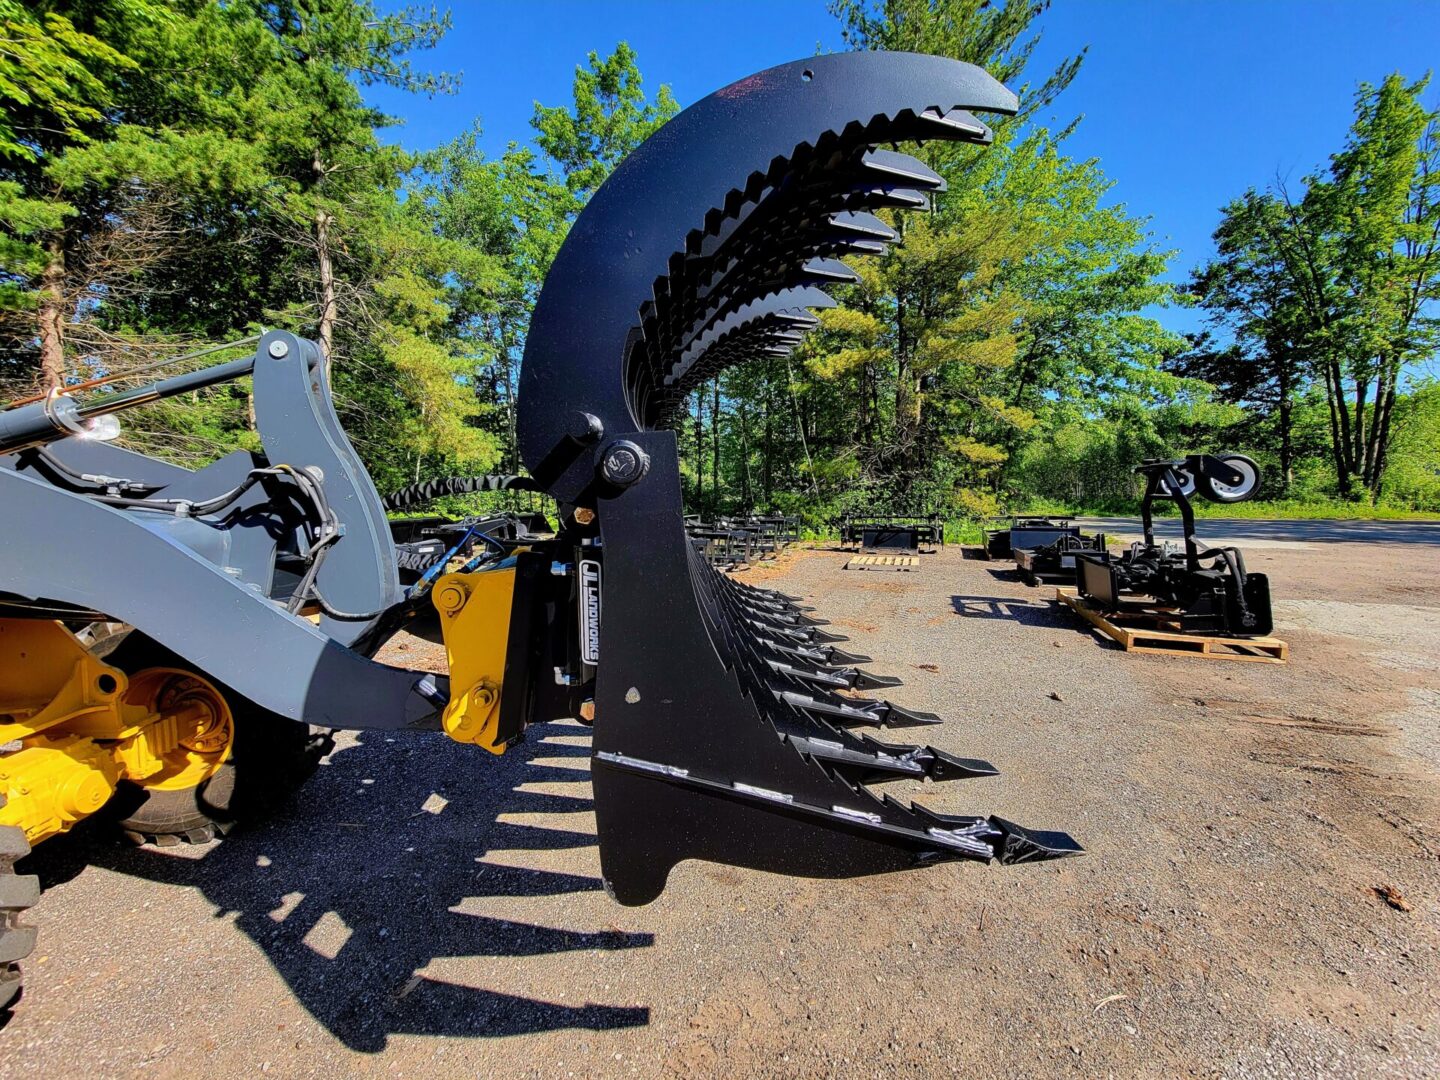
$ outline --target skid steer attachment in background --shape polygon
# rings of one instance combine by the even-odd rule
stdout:
[[[1064,833],[1030,831],[994,817],[938,815],[868,787],[885,780],[987,777],[996,769],[925,746],[887,746],[851,728],[932,723],[939,718],[840,693],[899,682],[863,672],[806,611],[779,593],[747,587],[716,573],[686,540],[676,438],[667,430],[692,388],[733,363],[788,354],[817,321],[811,310],[834,304],[822,288],[857,279],[840,257],[883,253],[898,235],[874,210],[925,208],[944,181],[924,164],[880,145],[936,139],[985,144],[991,133],[969,110],[1013,114],[1017,99],[982,70],[956,61],[912,54],[854,53],[817,57],[771,69],[724,88],[671,120],[617,168],[580,215],[547,277],[527,339],[519,401],[521,450],[530,472],[562,505],[580,508],[563,535],[574,545],[599,540],[604,582],[591,603],[604,611],[597,642],[581,632],[582,644],[597,651],[593,780],[603,874],[611,894],[624,904],[646,903],[661,893],[671,866],[692,857],[817,878],[869,874],[954,858],[1019,862],[1076,854],[1080,848]]]

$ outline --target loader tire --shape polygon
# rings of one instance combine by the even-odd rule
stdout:
[[[38,901],[40,889],[37,876],[15,874],[14,862],[30,852],[30,846],[23,831],[17,826],[0,826],[0,1029],[7,1025],[22,994],[22,973],[18,962],[31,954],[36,944],[36,928],[20,922],[21,914]],[[0,806],[4,801],[4,796],[0,794]]]
[[[169,846],[181,843],[206,843],[230,832],[235,826],[257,822],[274,814],[316,770],[322,758],[335,747],[331,733],[268,711],[230,690],[174,654],[142,639],[123,643],[106,661],[133,675],[150,667],[178,668],[195,671],[221,692],[234,718],[234,739],[229,756],[212,776],[193,787],[172,790],[150,789],[124,781],[120,785],[109,809],[120,828],[134,842]]]

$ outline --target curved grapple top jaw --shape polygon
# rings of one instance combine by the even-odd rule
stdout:
[[[853,731],[860,726],[921,726],[939,718],[851,694],[899,683],[869,673],[790,598],[723,578],[696,555],[685,536],[675,437],[664,430],[693,388],[731,364],[789,353],[832,302],[823,289],[855,279],[842,257],[883,253],[898,237],[874,210],[925,207],[945,182],[922,163],[878,144],[936,139],[984,143],[990,133],[971,111],[1010,114],[1016,97],[977,67],[917,54],[849,53],[806,59],[741,80],[680,113],[620,164],[578,218],[547,277],[527,339],[519,403],[521,449],[530,471],[559,501],[596,510],[605,568],[593,748],[593,781],[603,872],[609,890],[623,903],[646,903],[661,892],[670,867],[689,857],[820,878],[866,874],[952,858],[1018,862],[1078,853],[1068,835],[1025,830],[997,818],[937,815],[869,789],[888,780],[987,777],[995,768],[923,745],[889,745]]]

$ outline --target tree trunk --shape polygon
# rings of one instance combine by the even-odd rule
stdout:
[[[766,509],[772,506],[773,478],[773,429],[770,404],[770,378],[767,370],[763,383],[762,402],[762,487]]]
[[[720,508],[720,422],[720,393],[719,376],[717,375],[713,383],[712,394],[712,414],[711,419],[713,455],[711,464],[712,496],[715,512],[718,513]]]
[[[704,451],[703,428],[703,390],[697,389],[695,399],[696,403],[694,428],[695,450],[696,499],[695,508],[696,513],[702,512],[702,506],[704,494]]]
[[[906,307],[904,295],[897,291],[895,320],[896,330],[896,381],[894,406],[897,455],[897,475],[899,491],[902,496],[908,496],[912,473],[910,466],[910,441],[911,435],[909,389],[911,383],[909,343],[906,330]]]
[[[857,444],[867,448],[871,445],[869,399],[869,387],[872,365],[868,361],[860,367],[858,375],[857,414]]]
[[[1362,374],[1358,369],[1355,374],[1355,415],[1350,456],[1351,471],[1360,477],[1362,486],[1369,481],[1365,471],[1366,443],[1366,408],[1369,385],[1369,372]]]
[[[1345,400],[1338,364],[1328,360],[1323,365],[1332,440],[1332,450],[1336,468],[1339,493],[1342,497],[1349,497],[1352,491],[1352,474],[1349,465],[1349,425],[1348,404]]]
[[[1278,374],[1279,390],[1279,405],[1281,485],[1282,496],[1289,496],[1293,483],[1293,400],[1292,375],[1289,358],[1287,355],[1281,362]]]
[[[45,242],[46,263],[42,271],[38,304],[38,328],[42,389],[46,393],[64,385],[66,372],[64,349],[65,311],[64,291],[65,269],[64,233],[57,231]]]
[[[1390,427],[1396,399],[1400,363],[1392,360],[1389,364],[1388,383],[1383,392],[1383,400],[1377,390],[1376,414],[1372,421],[1373,443],[1373,454],[1369,464],[1370,474],[1368,485],[1373,503],[1379,499],[1388,452],[1390,437]]]
[[[1287,498],[1291,492],[1294,480],[1294,458],[1292,429],[1293,425],[1293,404],[1287,392],[1282,398],[1280,404],[1280,439],[1281,495]]]
[[[320,308],[318,322],[318,335],[322,358],[328,375],[332,361],[334,328],[336,317],[336,300],[330,231],[334,218],[322,208],[318,208],[314,216],[317,259],[320,287]],[[325,182],[328,172],[321,150],[317,147],[312,155],[312,169],[317,190]]]
[[[330,241],[330,228],[334,218],[322,210],[315,213],[315,230],[320,286],[319,340],[322,356],[328,374],[333,356],[333,342],[336,313],[335,283]]]
[[[748,438],[748,418],[743,396],[739,399],[738,410],[743,468],[740,476],[742,487],[742,511],[747,514],[753,511],[752,492],[749,461],[750,453]]]

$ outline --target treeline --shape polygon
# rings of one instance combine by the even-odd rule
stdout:
[[[1176,367],[1215,385],[1220,398],[1246,409],[1235,430],[1274,459],[1283,493],[1300,488],[1374,501],[1384,498],[1436,508],[1440,495],[1440,399],[1433,384],[1407,379],[1433,359],[1440,336],[1440,115],[1424,105],[1429,78],[1413,82],[1392,74],[1377,86],[1361,85],[1350,134],[1325,169],[1306,177],[1295,192],[1281,179],[1262,189],[1252,189],[1225,207],[1215,238],[1219,256],[1195,273],[1191,290],[1219,334],[1220,345],[1205,338]]]
[[[66,0],[0,2],[0,401],[100,378],[120,378],[163,359],[279,326],[319,340],[331,366],[343,421],[383,490],[427,476],[515,469],[513,406],[527,317],[550,261],[578,209],[614,165],[677,108],[667,89],[647,98],[629,47],[590,59],[576,74],[572,103],[535,110],[533,147],[512,147],[497,160],[483,157],[478,128],[429,153],[409,154],[381,137],[397,121],[365,104],[364,88],[381,84],[428,96],[453,92],[453,76],[416,70],[411,57],[435,44],[449,27],[448,15],[357,0]],[[222,387],[126,416],[128,442],[188,464],[256,443],[246,385]]]
[[[1214,260],[1179,289],[1163,280],[1172,257],[1116,199],[1098,162],[1073,159],[1064,149],[1069,130],[1041,126],[1079,70],[1083,52],[1047,72],[1028,71],[1045,6],[1026,0],[834,0],[847,48],[928,51],[977,63],[1022,92],[1022,115],[997,123],[993,147],[906,146],[949,181],[931,209],[888,217],[904,242],[884,258],[855,260],[860,277],[796,354],[727,371],[695,395],[678,427],[689,507],[703,513],[780,509],[823,519],[850,508],[980,515],[1041,500],[1094,508],[1133,500],[1131,466],[1143,456],[1207,449],[1250,450],[1271,468],[1270,494],[1308,500],[1345,498],[1440,509],[1440,394],[1419,376],[1436,346],[1436,116],[1422,105],[1426,86],[1396,77],[1359,91],[1354,129],[1331,163],[1292,192],[1279,182],[1225,207]],[[365,88],[380,83],[428,96],[453,91],[455,78],[411,65],[449,29],[446,15],[355,0],[56,0],[0,6],[0,399],[127,372],[277,325],[320,340],[331,364],[345,423],[383,489],[434,476],[515,469],[514,397],[529,315],[551,259],[579,210],[617,162],[679,107],[666,87],[647,94],[633,52],[623,44],[578,66],[570,103],[535,109],[531,142],[485,158],[476,128],[437,150],[412,155],[384,141],[393,119],[366,105]],[[193,463],[255,441],[243,384],[156,407],[127,428],[132,443]],[[1147,312],[1182,302],[1203,304],[1212,332],[1191,341],[1168,332]]]

